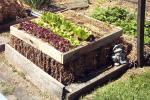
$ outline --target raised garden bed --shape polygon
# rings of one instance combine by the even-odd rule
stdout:
[[[110,59],[105,55],[110,55],[108,54],[110,50],[109,48],[107,53],[104,51],[102,46],[105,46],[109,44],[120,37],[122,35],[122,31],[120,28],[109,26],[110,28],[109,33],[105,34],[104,31],[98,35],[98,30],[96,34],[92,31],[92,36],[93,34],[96,38],[94,41],[90,42],[82,41],[85,43],[80,45],[79,46],[75,45],[77,47],[72,47],[70,41],[66,40],[62,37],[58,36],[57,34],[52,32],[48,30],[44,30],[44,28],[42,27],[38,27],[37,24],[33,24],[33,22],[24,22],[20,24],[23,29],[24,30],[19,30],[18,26],[11,26],[11,34],[12,36],[11,41],[11,45],[22,54],[33,62],[48,73],[58,80],[64,84],[69,84],[81,78],[86,76],[87,73],[90,73],[98,68],[97,65],[102,66],[108,64],[107,59]],[[40,32],[45,33],[45,37],[41,37]],[[103,22],[96,21],[98,25],[105,25],[101,23]],[[88,16],[84,18],[89,21]],[[89,31],[90,30],[92,28],[88,27]],[[50,38],[50,41],[47,40],[47,38]],[[27,32],[23,31],[26,30]],[[86,32],[83,33],[86,34]]]
[[[70,100],[75,100],[81,96],[82,95],[92,90],[96,87],[102,85],[104,85],[104,83],[109,82],[111,78],[112,79],[116,78],[121,75],[128,69],[128,65],[124,65],[116,67],[111,67],[110,65],[107,69],[99,71],[94,71],[96,72],[85,77],[89,78],[89,80],[81,83],[75,83],[66,86],[59,82],[55,79],[43,71],[37,66],[17,51],[9,45],[7,44],[6,46],[5,55],[8,60],[10,64],[14,65],[17,69],[18,70],[24,73],[27,79],[28,79],[42,91],[45,92],[49,93],[50,97],[55,100],[65,100],[63,99]]]
[[[91,24],[89,27],[87,27],[90,32],[92,32],[92,36],[93,34],[96,39],[95,40],[90,42],[91,41],[83,41],[83,43],[78,45],[78,44],[73,47],[72,49],[72,47],[64,51],[62,49],[62,51],[58,48],[54,46],[53,47],[51,45],[54,45],[56,44],[50,43],[52,44],[50,45],[48,43],[50,42],[46,39],[49,37],[35,36],[38,34],[35,34],[36,32],[32,34],[31,33],[29,34],[26,32],[22,30],[20,30],[16,27],[15,26],[11,26],[11,34],[16,37],[24,41],[28,41],[27,43],[40,50],[44,53],[48,55],[57,61],[63,64],[74,59],[78,57],[82,54],[86,54],[86,53],[99,48],[101,46],[105,46],[103,45],[108,44],[110,43],[117,38],[119,38],[122,34],[122,30],[121,28],[112,26],[99,21],[93,19],[89,19],[89,18],[85,16],[84,18],[85,20],[87,19],[88,21],[91,20]],[[43,49],[41,45],[47,46],[43,48],[46,48],[52,50],[54,51],[53,52],[47,51],[46,49]],[[28,23],[25,25],[23,26],[27,26],[30,25],[30,21],[29,23]],[[36,45],[38,44],[39,46],[37,47],[33,46],[34,44]],[[96,30],[94,32],[95,27],[97,29],[99,28],[99,30]],[[97,26],[92,25],[95,23]],[[55,33],[59,35],[61,34],[57,33]],[[58,37],[61,38],[62,40],[62,37]],[[93,20],[94,23],[92,23]],[[65,41],[68,42],[68,40]],[[54,52],[55,52],[55,54],[53,53]],[[36,27],[35,25],[34,27]],[[94,26],[94,30],[93,28]],[[29,31],[28,29],[27,31]],[[80,31],[79,32],[80,34]],[[24,38],[25,37],[27,38]],[[40,38],[37,38],[38,37]]]
[[[78,25],[83,26],[87,28],[91,31],[93,32],[96,37],[101,37],[109,35],[111,33],[116,32],[121,29],[117,27],[111,25],[97,20],[91,17],[86,16],[75,12],[76,11],[69,10],[67,11],[65,11],[61,13],[57,13],[65,17],[65,19],[67,19]]]
[[[104,23],[85,16],[81,15],[84,20],[80,23],[73,21],[71,22],[75,23],[73,27],[77,27],[83,31],[80,33],[89,34],[88,36],[93,38],[88,40],[88,37],[84,37],[80,34],[70,35],[75,39],[79,41],[78,45],[73,45],[67,37],[61,34],[55,32],[60,32],[59,30],[53,31],[52,30],[49,24],[47,27],[49,29],[45,29],[45,26],[42,26],[43,24],[36,23],[35,20],[27,21],[22,23],[18,25],[11,26],[11,39],[10,46],[6,46],[6,56],[9,60],[14,59],[9,62],[12,62],[18,66],[28,77],[33,83],[41,89],[47,90],[53,94],[59,99],[63,96],[65,91],[67,91],[63,89],[70,84],[76,82],[78,83],[83,82],[90,80],[90,78],[86,80],[86,76],[96,72],[97,70],[100,71],[107,68],[111,63],[111,55],[112,51],[111,50],[114,45],[120,43],[121,40],[120,37],[122,34],[122,29]],[[70,48],[62,50],[63,45]],[[44,33],[49,33],[44,35],[40,35],[41,31]],[[16,57],[23,60],[16,60],[15,61]],[[48,19],[51,23],[54,20]],[[48,88],[46,87],[49,85],[53,86]],[[64,21],[68,18],[64,17]],[[46,38],[52,38],[49,40]],[[39,70],[40,67],[43,70]],[[93,25],[88,24],[89,22]],[[45,77],[44,79],[40,76]],[[58,18],[57,20],[62,20]],[[43,85],[44,83],[48,85]],[[83,30],[87,29],[88,31]],[[65,32],[69,30],[67,29]],[[101,30],[97,29],[100,28]],[[54,40],[57,39],[58,41]],[[41,71],[44,70],[45,72]],[[53,87],[54,84],[54,89]]]
[[[11,45],[22,54],[33,62],[52,76],[56,79],[64,84],[69,84],[76,81],[79,81],[79,79],[84,77],[89,73],[90,73],[98,68],[98,66],[102,66],[108,64],[107,60],[108,61],[110,61],[110,56],[106,56],[109,55],[110,48],[109,47],[108,52],[104,50],[108,48],[106,45],[110,44],[112,42],[116,39],[117,39],[122,35],[122,31],[121,29],[116,27],[114,32],[112,29],[112,33],[102,34],[100,33],[99,37],[94,40],[96,41],[88,42],[84,41],[84,44],[74,47],[69,48],[69,51],[63,52],[58,51],[63,49],[61,48],[64,48],[69,47],[68,44],[69,42],[61,37],[56,35],[56,34],[51,33],[52,35],[48,37],[51,38],[50,43],[53,45],[50,45],[48,41],[47,43],[47,38],[42,38],[38,35],[36,33],[34,34],[30,34],[22,30],[21,30],[14,26],[11,26],[11,34],[12,36],[11,41]],[[36,25],[32,23],[30,27],[31,22],[25,22],[24,26],[23,27],[25,28],[29,26],[32,30],[36,30]],[[56,39],[59,40],[58,48],[55,47],[57,43],[58,42],[54,40]],[[40,26],[38,30],[42,29],[41,28]],[[30,32],[30,29],[26,31]],[[102,46],[106,46],[104,49]],[[42,30],[43,34],[45,30],[44,31]],[[55,38],[53,38],[53,35],[54,35]],[[65,45],[64,46],[64,47],[61,46]],[[46,32],[48,31],[47,29]],[[98,32],[96,35],[97,36]],[[48,36],[47,34],[46,37]],[[59,48],[60,45],[60,50]]]

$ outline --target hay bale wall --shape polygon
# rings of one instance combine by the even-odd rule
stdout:
[[[13,36],[11,36],[11,40],[10,45],[14,48],[24,56],[38,66],[43,70],[56,79],[65,85],[67,85],[74,82],[78,82],[83,78],[84,78],[89,74],[101,68],[101,67],[111,65],[112,63],[111,57],[112,53],[112,49],[115,44],[121,43],[123,42],[122,39],[118,39],[118,41],[114,41],[114,42],[104,47],[100,47],[99,49],[93,51],[86,54],[81,55],[79,58],[64,64],[60,64],[60,63],[56,61],[52,58],[38,50],[28,44],[17,38]],[[125,43],[125,51],[128,52],[130,51],[130,47],[129,44]]]
[[[19,17],[24,17],[28,16],[25,14],[23,6],[19,1],[15,0],[0,0],[0,24],[1,24],[9,20],[16,20],[18,16]]]

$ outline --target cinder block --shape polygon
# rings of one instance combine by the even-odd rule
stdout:
[[[4,43],[0,41],[0,52],[6,51],[5,50],[5,43]]]
[[[9,41],[9,39],[4,37],[0,37],[0,52],[1,52],[5,51],[5,43],[6,45]]]

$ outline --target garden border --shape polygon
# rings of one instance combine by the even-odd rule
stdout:
[[[50,97],[57,100],[63,100],[65,99],[70,100],[74,100],[80,96],[90,91],[96,87],[102,85],[107,82],[111,79],[115,78],[121,75],[122,74],[129,68],[128,65],[124,65],[117,67],[110,68],[107,72],[106,74],[105,72],[98,75],[94,78],[88,81],[77,86],[77,90],[71,91],[70,92],[69,87],[65,86],[49,75],[37,66],[31,62],[31,61],[26,58],[13,48],[10,45],[6,44],[5,55],[5,56],[9,63],[15,65],[16,69],[19,71],[23,72],[28,80],[29,80],[41,90],[41,91],[46,92],[51,94]],[[19,59],[21,60],[18,60]]]
[[[109,34],[104,36],[96,41],[88,44],[89,45],[81,46],[80,46],[67,52],[63,53],[59,51],[50,45],[46,42],[45,42],[40,39],[36,38],[36,37],[29,34],[24,31],[20,30],[18,30],[15,26],[11,26],[10,29],[10,34],[20,39],[29,44],[35,48],[42,51],[44,53],[48,55],[54,59],[62,64],[63,64],[69,61],[73,60],[81,55],[96,49],[100,47],[101,46],[105,46],[103,45],[111,43],[114,40],[121,36],[122,34],[123,33],[121,28],[115,27],[117,30],[118,28],[118,30]],[[49,49],[47,52],[48,47]]]
[[[37,86],[41,91],[50,93],[51,94],[50,97],[60,100],[61,99],[63,95],[63,91],[65,86],[49,75],[33,63],[25,57],[22,55],[17,51],[9,45],[7,43],[5,46],[5,56],[9,63],[15,66],[16,69],[24,74],[28,80],[29,79],[35,86]]]

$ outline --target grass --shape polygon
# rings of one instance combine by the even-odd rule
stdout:
[[[9,84],[7,84],[4,82],[0,82],[0,85],[2,93],[6,96],[11,95],[14,93],[15,89],[15,87]]]
[[[6,87],[2,92],[5,96],[10,95],[12,95],[15,89],[14,87],[10,86],[8,87]]]
[[[123,80],[119,80],[111,83],[103,87],[96,90],[91,94],[82,98],[82,100],[149,100],[150,96],[149,93],[150,95],[150,70],[147,70],[149,71],[143,73],[139,75],[135,75],[135,74],[130,75],[128,79]]]
[[[136,38],[137,36],[137,17],[136,17],[137,15],[135,14],[130,11],[129,11],[125,8],[114,6],[116,7],[100,8],[99,7],[94,10],[92,14],[92,17],[98,20],[106,22],[114,25],[119,26],[123,29],[124,33],[128,35],[133,36]],[[145,25],[148,27],[145,27],[145,34],[144,41],[145,39],[145,44],[150,44],[150,37],[149,39],[150,33],[150,22],[146,20],[145,23]]]

